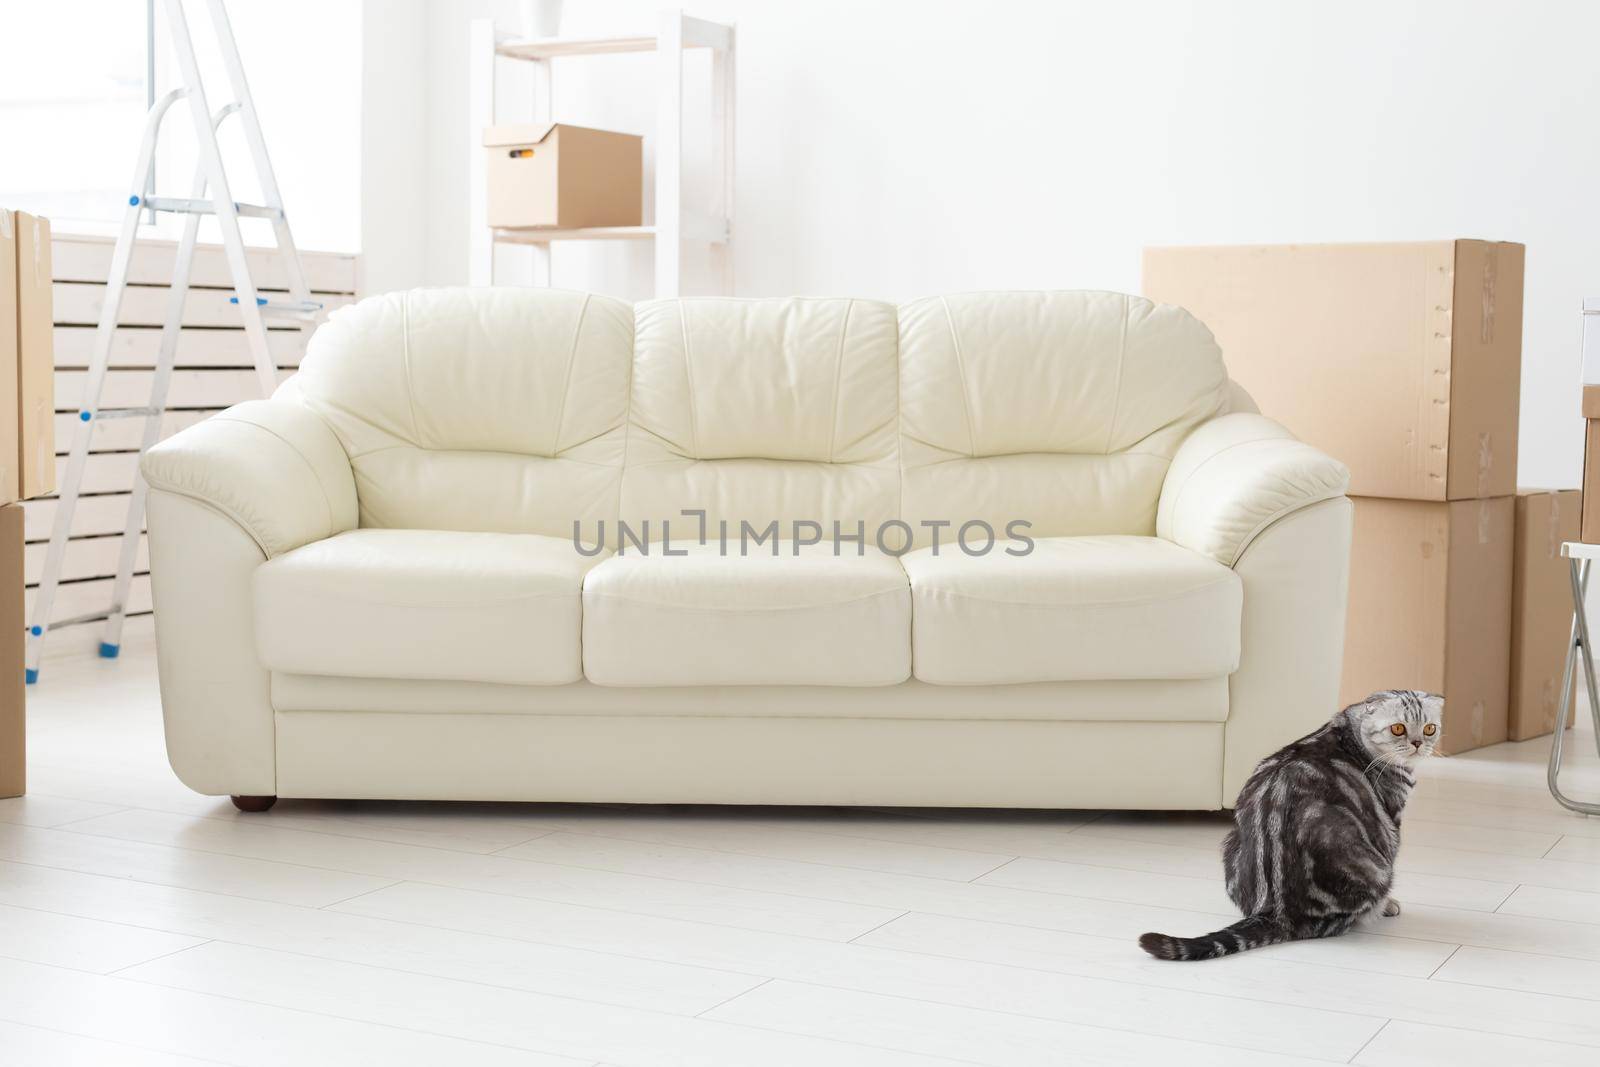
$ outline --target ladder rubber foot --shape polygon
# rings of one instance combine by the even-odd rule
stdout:
[[[37,682],[39,673],[37,669],[33,668],[25,668],[24,674],[25,676],[25,684],[33,684]]]
[[[99,657],[107,659],[114,659],[118,657],[121,645],[103,642],[99,646]]]

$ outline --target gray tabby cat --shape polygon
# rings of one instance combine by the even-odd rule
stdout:
[[[1378,692],[1336,714],[1325,726],[1262,760],[1244,786],[1235,807],[1235,826],[1222,844],[1227,893],[1246,917],[1221,931],[1193,939],[1146,932],[1139,945],[1154,957],[1169,960],[1206,960],[1284,941],[1337,936],[1371,913],[1396,916],[1401,906],[1390,896],[1401,814],[1415,780],[1412,763],[1432,753],[1440,737],[1443,697],[1408,690]]]

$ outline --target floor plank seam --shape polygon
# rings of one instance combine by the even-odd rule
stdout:
[[[1353,1064],[1362,1053],[1372,1044],[1388,1025],[1392,1020],[1385,1020],[1363,1044],[1356,1052],[1349,1057],[1345,1062]]]
[[[395,887],[404,883],[404,879],[398,879],[385,885],[372,888],[329,903],[318,906],[315,910],[329,910],[371,894]]]
[[[852,937],[845,943],[850,944],[855,944],[861,939],[911,914],[911,911],[905,911]]]
[[[774,979],[770,977],[766,977],[752,986],[695,1013],[692,1017],[698,1019],[771,983]]]
[[[1457,945],[1449,954],[1427,977],[1427,980],[1432,980],[1455,956],[1460,951],[1463,946]]]
[[[169,951],[147,959],[134,962],[110,971],[102,972],[106,977],[121,976],[122,972],[206,946],[216,940],[208,938],[195,945],[191,945]]]
[[[988,870],[974,876],[966,880],[969,883],[978,883],[983,879],[997,872],[1022,857],[1010,857],[1003,862]]]

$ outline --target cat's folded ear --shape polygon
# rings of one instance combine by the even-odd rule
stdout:
[[[1441,694],[1429,693],[1421,691],[1415,692],[1423,706],[1424,712],[1430,716],[1442,716],[1444,698]]]

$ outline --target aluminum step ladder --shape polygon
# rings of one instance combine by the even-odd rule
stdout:
[[[122,224],[113,255],[78,419],[59,492],[50,541],[26,639],[25,681],[32,684],[38,680],[43,639],[52,628],[105,620],[99,651],[104,658],[117,657],[144,517],[147,485],[135,474],[111,601],[105,610],[65,619],[50,618],[96,425],[107,419],[144,418],[140,457],[159,439],[178,344],[199,224],[204,215],[216,217],[234,290],[231,302],[238,306],[263,397],[272,395],[277,383],[277,370],[269,349],[266,319],[285,319],[308,331],[322,306],[312,300],[292,236],[223,0],[205,0],[234,101],[213,113],[209,110],[183,0],[165,0],[169,33],[182,84],[158,99],[149,111]],[[148,210],[186,215],[175,264],[148,405],[127,408],[99,406],[142,211]],[[181,199],[153,195],[153,164],[162,121],[170,107],[185,100],[193,122],[199,155],[190,196]],[[260,296],[252,278],[238,221],[242,217],[271,219],[290,299],[275,303]],[[265,203],[247,204],[233,201],[217,136],[218,129],[229,116],[238,116]]]

